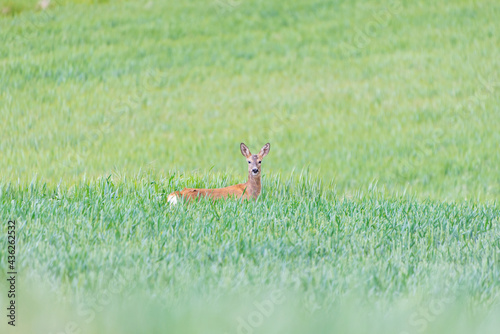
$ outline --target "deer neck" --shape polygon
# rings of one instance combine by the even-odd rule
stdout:
[[[249,195],[250,196],[256,199],[259,195],[261,191],[261,178],[260,174],[255,176],[250,172],[249,171],[249,175],[248,180],[246,184],[246,191]]]

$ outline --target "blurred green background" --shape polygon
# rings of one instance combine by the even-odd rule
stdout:
[[[243,141],[254,151],[269,141],[273,151],[266,160],[265,174],[307,170],[348,193],[373,182],[392,191],[409,190],[418,196],[440,199],[499,199],[500,189],[500,135],[498,34],[500,7],[497,1],[402,2],[366,1],[191,1],[184,3],[153,1],[56,1],[45,10],[36,9],[36,1],[2,1],[0,7],[5,13],[0,21],[1,57],[0,75],[1,151],[0,168],[3,180],[30,182],[35,175],[48,183],[71,182],[87,177],[105,176],[115,171],[133,174],[141,170],[153,170],[164,175],[171,171],[214,170],[247,177],[238,144]]]

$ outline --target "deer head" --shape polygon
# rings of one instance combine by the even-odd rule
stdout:
[[[252,155],[250,151],[244,143],[240,143],[240,148],[242,155],[247,159],[248,165],[249,176],[254,176],[252,177],[260,176],[261,168],[261,164],[264,157],[269,153],[270,149],[270,144],[268,143],[263,147],[257,155]]]

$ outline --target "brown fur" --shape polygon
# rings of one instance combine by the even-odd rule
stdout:
[[[169,196],[174,195],[185,200],[190,201],[199,197],[208,197],[214,199],[240,198],[247,199],[257,199],[261,191],[261,160],[269,153],[270,147],[270,143],[266,144],[257,155],[252,155],[247,146],[243,143],[241,143],[240,148],[242,154],[247,158],[249,175],[246,183],[221,188],[211,189],[207,189],[185,188],[181,191],[177,191],[170,194]],[[255,173],[256,169],[259,172]]]

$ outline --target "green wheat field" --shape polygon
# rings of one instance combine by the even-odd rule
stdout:
[[[411,1],[229,0],[185,1],[0,0],[0,333],[211,333],[215,334],[302,333],[485,333],[498,334],[500,320],[500,3],[495,0]],[[238,148],[244,141],[255,154],[268,141],[272,147],[263,164],[263,189],[258,201],[201,201],[174,206],[166,205],[167,194],[185,187],[215,188],[247,181],[247,165]],[[8,221],[15,220],[15,298],[9,297],[11,271]],[[15,326],[9,325],[8,309],[15,301]]]

